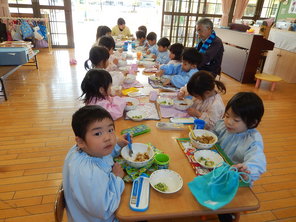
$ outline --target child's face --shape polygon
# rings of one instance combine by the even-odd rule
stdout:
[[[163,52],[167,51],[168,47],[158,46],[158,50],[159,52]]]
[[[172,60],[176,59],[175,58],[175,54],[170,51],[169,58]]]
[[[191,70],[192,69],[196,68],[196,65],[191,64],[188,62],[184,60],[182,62],[182,69],[187,72]]]
[[[85,136],[85,140],[82,139],[78,137],[76,137],[76,141],[79,147],[85,152],[91,156],[98,157],[102,157],[111,154],[116,144],[116,137],[114,129],[114,124],[112,120],[108,118],[106,118],[101,121],[96,121],[92,123],[88,126],[87,131]]]
[[[247,126],[243,120],[233,112],[231,108],[229,108],[226,112],[224,118],[224,122],[226,127],[228,131],[228,132],[233,133],[240,133],[246,131],[248,129]]]
[[[111,90],[112,84],[110,84],[107,90],[107,93],[103,87],[100,87],[99,89],[100,93],[104,96],[110,96],[111,94],[112,88]]]
[[[148,44],[151,46],[155,45],[156,44],[156,40],[148,40]]]

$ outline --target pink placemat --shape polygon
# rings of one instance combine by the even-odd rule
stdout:
[[[184,111],[178,110],[173,107],[164,107],[160,106],[160,111],[162,119],[163,118],[180,117],[179,118],[189,117],[189,116],[186,110]]]
[[[122,86],[125,90],[126,89],[134,87],[139,88],[144,87],[143,84],[142,84],[138,81],[137,80],[135,81],[134,82],[129,84],[125,83],[122,84]]]

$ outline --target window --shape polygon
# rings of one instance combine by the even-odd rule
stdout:
[[[195,25],[197,20],[203,17],[207,17],[211,19],[216,24],[218,24],[222,15],[222,11],[221,0],[164,0],[163,16],[162,21],[163,22],[161,34],[162,37],[167,37],[173,43],[177,42],[181,43],[186,46],[192,47],[195,43]]]
[[[248,4],[244,12],[244,16],[251,17],[255,16],[256,8],[257,4],[257,0],[249,0]]]
[[[275,17],[278,9],[279,7],[279,0],[265,0],[263,5],[262,10],[260,14],[260,18],[264,18]]]

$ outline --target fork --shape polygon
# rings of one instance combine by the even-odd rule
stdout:
[[[130,133],[127,133],[126,136],[128,143],[129,152],[129,156],[132,157],[133,152],[132,148],[132,144],[131,137]]]

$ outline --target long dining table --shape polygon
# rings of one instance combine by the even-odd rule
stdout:
[[[134,211],[130,209],[129,204],[132,183],[126,183],[118,210],[116,212],[116,217],[121,221],[137,221],[176,218],[183,218],[207,215],[229,213],[234,213],[257,210],[259,207],[259,201],[250,187],[239,187],[236,195],[230,203],[220,209],[213,211],[199,204],[191,192],[187,184],[194,179],[196,175],[187,158],[177,142],[176,138],[188,138],[188,130],[186,126],[184,130],[176,131],[158,129],[156,126],[157,120],[145,120],[140,122],[136,122],[131,120],[125,120],[123,117],[115,121],[117,134],[119,135],[121,130],[142,124],[147,125],[151,130],[150,132],[134,137],[132,142],[145,143],[150,143],[160,150],[169,155],[170,159],[169,164],[169,169],[179,173],[183,180],[183,187],[178,192],[171,194],[165,194],[158,192],[150,187],[150,197],[149,208],[143,212]],[[137,74],[137,80],[141,82],[145,87],[149,89],[148,80],[148,75],[143,73],[143,68],[140,68]],[[148,96],[139,97],[140,102],[148,102],[149,100]],[[160,121],[169,121],[169,119],[164,119],[162,117]]]

